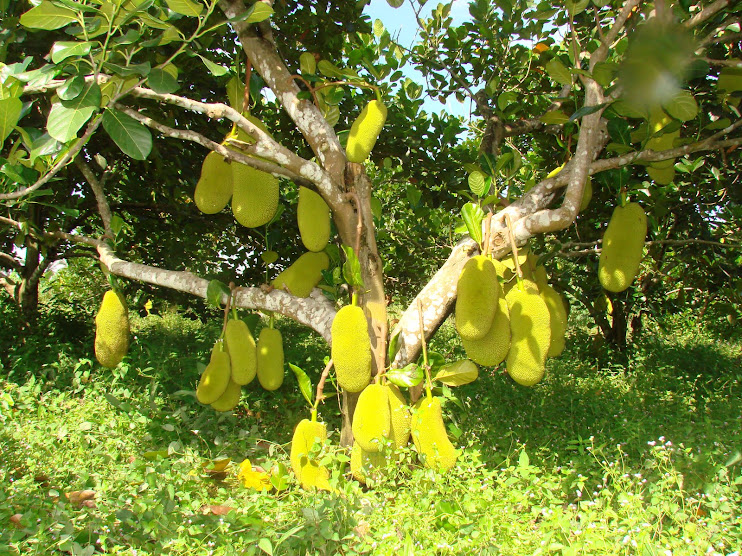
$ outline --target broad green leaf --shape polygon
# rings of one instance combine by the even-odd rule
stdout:
[[[219,280],[211,280],[208,285],[206,295],[207,303],[215,307],[221,308],[222,298],[225,297],[229,297],[231,293],[229,287]]]
[[[397,328],[392,334],[389,340],[388,347],[388,359],[390,362],[394,360],[399,349],[399,341],[401,333],[401,328]]]
[[[191,0],[165,0],[169,9],[176,13],[190,17],[196,17],[200,15],[204,9],[204,5]]]
[[[497,101],[497,105],[499,110],[504,111],[507,107],[518,99],[518,94],[513,91],[508,91],[499,95]]]
[[[243,107],[245,86],[241,79],[236,76],[232,76],[227,83],[226,88],[228,100],[231,107],[238,111],[242,111]]]
[[[462,217],[471,238],[480,245],[482,241],[482,224],[484,217],[484,211],[476,203],[466,203],[461,210]]]
[[[393,8],[398,8],[402,6],[404,2],[404,0],[387,0],[388,5],[392,7]]]
[[[81,94],[85,87],[85,78],[81,75],[77,75],[66,80],[57,90],[57,94],[61,100],[66,101],[72,100],[76,98]]]
[[[258,547],[264,552],[270,556],[273,556],[273,547],[271,542],[268,538],[264,537],[258,541]]]
[[[410,363],[402,369],[392,369],[385,374],[388,380],[397,386],[407,388],[416,386],[424,380],[424,370],[415,363]]]
[[[569,121],[574,121],[579,119],[587,115],[597,112],[605,107],[607,105],[603,102],[602,104],[589,106],[584,106],[577,110],[570,116]]]
[[[404,85],[404,89],[409,99],[414,100],[418,99],[422,93],[423,89],[422,85],[419,84],[408,78],[407,78]]]
[[[53,30],[61,28],[71,23],[77,22],[77,15],[75,11],[65,8],[57,6],[46,0],[44,0],[39,5],[24,13],[20,18],[21,25],[32,29]]]
[[[0,100],[0,148],[13,129],[18,122],[22,111],[22,101],[18,98],[7,98]]]
[[[428,355],[428,365],[429,365],[431,374],[443,367],[446,363],[446,361],[442,354],[437,352],[429,351],[427,355]],[[424,358],[422,354],[421,354],[417,363],[421,368],[424,364]]]
[[[482,197],[486,190],[486,177],[483,173],[478,171],[474,171],[468,175],[468,184],[471,191],[478,197]]]
[[[215,63],[200,55],[199,57],[209,70],[211,74],[217,77],[223,76],[229,72],[228,68]]]
[[[267,3],[261,2],[255,2],[249,9],[245,22],[249,24],[258,23],[267,19],[275,12]]]
[[[80,42],[58,41],[52,46],[51,53],[52,60],[56,65],[68,58],[75,56],[83,56],[88,54],[96,43],[90,42]]]
[[[742,91],[742,68],[726,67],[720,73],[717,82],[717,88],[721,91],[731,92]]]
[[[374,34],[377,38],[380,37],[384,33],[385,29],[383,22],[379,19],[374,20],[373,29]]]
[[[274,263],[278,258],[278,254],[276,251],[268,250],[270,251],[266,251],[261,254],[261,258],[266,265]]]
[[[338,78],[343,76],[343,72],[336,66],[327,60],[320,60],[317,67],[320,73],[327,77],[334,78]]]
[[[158,68],[153,68],[147,77],[147,82],[150,88],[157,93],[164,94],[172,93],[178,89],[179,85],[176,77],[175,77],[169,72],[164,69]]]
[[[573,16],[577,15],[581,13],[586,9],[590,2],[590,0],[565,0],[565,6],[570,14]]]
[[[559,125],[565,123],[569,121],[569,117],[561,111],[557,110],[547,112],[538,119],[546,125],[550,125],[554,124]]]
[[[343,265],[343,276],[347,284],[354,288],[363,289],[364,285],[361,272],[360,262],[352,247],[344,245],[342,247],[346,256],[346,260]]]
[[[557,83],[564,85],[568,85],[572,83],[572,76],[568,68],[557,58],[554,58],[547,63],[546,62],[545,68],[550,78]]]
[[[464,359],[450,364],[444,365],[438,372],[433,379],[449,386],[458,386],[471,383],[478,378],[478,366],[468,359]]]
[[[109,107],[103,114],[103,126],[108,134],[125,154],[136,160],[145,160],[151,151],[152,145],[152,137],[149,129],[133,118],[122,112]]]
[[[311,381],[307,374],[303,370],[297,366],[289,362],[289,366],[296,376],[301,392],[311,407],[313,406],[312,393],[312,386]]]
[[[81,93],[72,99],[68,100],[62,100],[62,104],[65,108],[74,109],[99,108],[102,97],[102,94],[99,85],[96,83],[90,83],[85,87]]]
[[[300,69],[301,73],[305,74],[312,75],[316,72],[317,66],[316,60],[314,55],[308,52],[305,52],[300,55],[299,61],[300,63]]]
[[[680,90],[666,103],[662,106],[668,114],[674,118],[681,121],[689,121],[697,116],[699,109],[698,105],[692,94],[688,91],[684,90]]]
[[[79,130],[91,117],[97,109],[96,105],[79,108],[68,108],[59,103],[55,103],[52,107],[48,115],[47,122],[47,130],[49,135],[61,142],[65,143],[76,137]]]
[[[525,449],[525,447],[521,452],[519,456],[518,462],[518,466],[519,468],[528,467],[530,463],[530,459]]]
[[[610,85],[615,77],[618,70],[618,65],[611,62],[599,62],[594,67],[592,76],[598,84],[607,87]]]

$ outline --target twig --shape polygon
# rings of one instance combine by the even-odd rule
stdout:
[[[314,412],[322,400],[323,402],[325,397],[323,392],[326,381],[329,375],[329,373],[334,364],[333,360],[330,359],[324,369],[320,377],[316,390],[316,394],[314,408]]]

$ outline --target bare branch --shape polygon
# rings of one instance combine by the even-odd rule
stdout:
[[[614,23],[611,28],[605,36],[600,45],[590,56],[589,69],[592,72],[597,63],[605,61],[610,49],[621,31],[632,12],[641,2],[641,0],[630,0],[624,4]]]
[[[729,0],[717,0],[712,4],[705,7],[699,12],[689,19],[683,22],[683,26],[689,29],[694,27],[714,16],[718,12],[729,5]]]
[[[4,252],[0,252],[0,264],[5,267],[16,270],[21,268],[21,264],[16,258],[9,254]]]
[[[99,213],[102,219],[106,235],[113,239],[114,235],[111,226],[111,220],[112,216],[110,208],[103,189],[103,184],[95,175],[95,174],[88,164],[79,155],[75,160],[76,164],[89,184],[94,194],[97,204]]]

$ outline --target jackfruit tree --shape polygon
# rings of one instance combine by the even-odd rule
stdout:
[[[255,339],[247,328],[227,322],[195,391],[200,403],[228,412],[239,402],[242,385],[256,379],[268,391],[285,385],[283,337],[273,315],[284,315],[310,328],[326,340],[342,395],[342,444],[353,446],[352,473],[364,480],[380,465],[379,446],[413,441],[425,466],[447,471],[457,459],[432,382],[456,385],[476,379],[478,367],[467,359],[432,369],[424,346],[451,314],[465,354],[484,368],[501,368],[524,387],[537,384],[548,371],[547,358],[564,350],[567,318],[564,296],[589,298],[560,277],[576,252],[592,257],[580,273],[604,297],[603,286],[616,302],[648,273],[644,249],[687,246],[713,245],[716,259],[739,258],[739,197],[728,194],[739,167],[740,120],[739,15],[728,2],[552,1],[543,2],[472,0],[465,23],[458,24],[452,11],[466,2],[443,3],[424,13],[422,1],[407,1],[419,20],[419,42],[406,46],[365,14],[366,0],[324,2],[324,12],[309,0],[0,1],[4,41],[0,49],[0,184],[3,285],[14,296],[38,278],[39,263],[28,272],[18,259],[31,253],[39,262],[80,251],[96,258],[113,282],[144,284],[209,300],[217,305],[260,312],[269,323]],[[303,484],[326,487],[327,471],[315,457],[327,434],[317,416],[319,396],[312,403],[312,419],[297,425],[292,463]],[[687,228],[665,228],[671,198],[695,195],[694,182],[717,197],[709,218],[718,220],[709,238],[693,237]],[[417,274],[417,291],[394,292],[408,304],[394,323],[388,315],[389,269]],[[472,116],[467,129],[457,117],[424,112],[424,98],[463,102]],[[154,198],[166,206],[144,227],[131,206],[154,205]],[[209,279],[221,252],[234,286]],[[422,236],[437,239],[423,256],[414,247]],[[425,86],[406,76],[411,66],[423,73]],[[413,240],[398,242],[400,225]],[[187,215],[176,222],[164,216],[172,212]],[[393,213],[403,205],[409,218]]]

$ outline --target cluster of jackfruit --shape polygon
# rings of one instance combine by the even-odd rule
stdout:
[[[308,489],[332,490],[329,481],[329,470],[319,462],[315,455],[313,448],[324,444],[327,439],[327,429],[324,423],[318,422],[313,418],[312,420],[304,419],[298,423],[293,434],[290,452],[290,462],[293,470],[302,487]]]
[[[637,275],[642,258],[647,229],[647,219],[643,208],[635,202],[630,202],[615,208],[603,237],[598,272],[600,282],[604,289],[613,292],[621,292],[628,288]]]
[[[102,365],[109,368],[114,368],[122,361],[128,350],[130,334],[127,303],[122,293],[110,290],[105,293],[99,310],[95,318],[96,330],[94,349],[97,360]]]
[[[471,360],[483,366],[494,367],[505,361],[508,374],[519,384],[530,386],[539,382],[544,376],[546,358],[558,356],[564,348],[567,319],[566,307],[562,296],[549,285],[544,267],[536,265],[536,257],[524,250],[518,255],[522,278],[517,278],[514,261],[500,262],[481,255],[474,257],[467,262],[459,278],[455,314],[456,326],[466,353]]]

